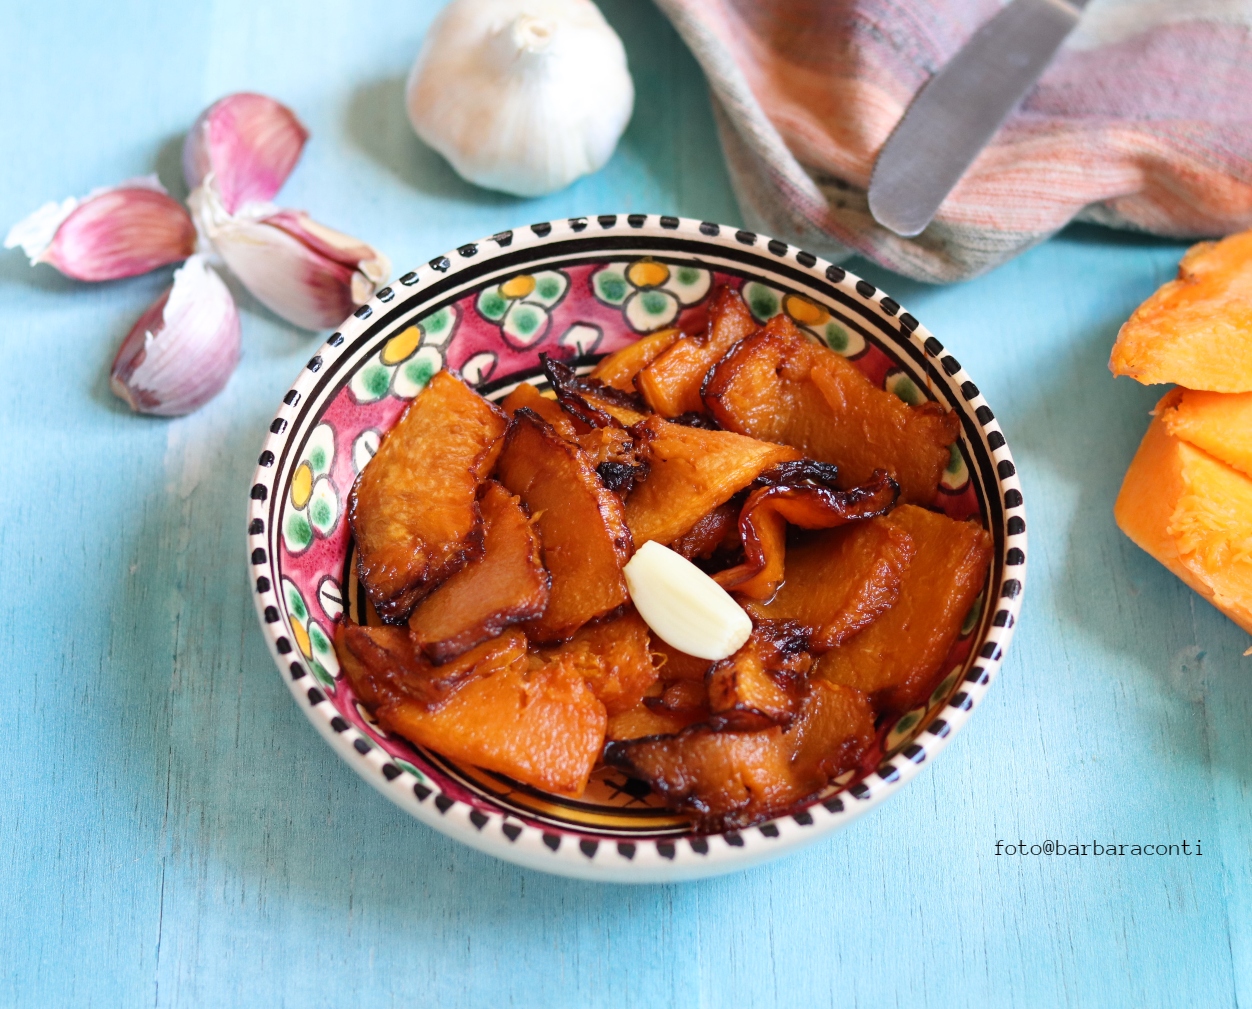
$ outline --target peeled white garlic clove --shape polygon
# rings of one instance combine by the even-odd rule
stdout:
[[[266,95],[243,92],[229,95],[217,101],[201,114],[187,135],[183,150],[183,168],[189,190],[195,190],[212,172],[224,207],[231,214],[248,202],[271,200],[279,191],[297,162],[309,135],[307,130],[290,109]]]
[[[195,251],[196,235],[192,219],[182,205],[168,195],[154,175],[125,181],[118,186],[98,189],[81,199],[70,197],[60,203],[50,202],[14,226],[5,238],[4,248],[21,247],[33,265],[44,261],[69,277],[86,281],[105,281],[143,274],[161,266],[185,259]]]
[[[430,27],[409,78],[406,99],[409,117],[419,137],[445,157],[462,177],[484,187],[524,196],[536,196],[562,188],[578,177],[600,169],[609,159],[632,113],[634,90],[621,41],[591,0],[453,0]]]
[[[679,651],[707,660],[719,660],[730,656],[747,641],[752,631],[752,622],[748,615],[721,586],[687,559],[655,541],[646,541],[623,568],[631,601],[649,628],[668,644]]]
[[[227,213],[218,198],[211,177],[188,198],[202,233],[222,260],[252,294],[275,313],[305,329],[321,329],[338,325],[360,305],[368,301],[390,274],[389,258],[365,243],[316,222],[301,211],[281,210],[262,204],[247,204],[236,214]]]
[[[111,371],[111,389],[137,412],[165,416],[180,416],[194,411],[220,392],[237,366],[241,351],[241,331],[237,309],[227,287],[201,256],[196,254],[175,272],[173,285],[140,317],[120,347]]]

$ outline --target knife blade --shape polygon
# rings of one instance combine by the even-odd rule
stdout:
[[[935,216],[942,202],[1009,115],[1034,85],[1078,20],[1088,0],[1012,0],[977,31],[957,53],[919,92],[879,153],[872,175],[868,195],[869,207],[876,221],[902,236],[919,235]]]

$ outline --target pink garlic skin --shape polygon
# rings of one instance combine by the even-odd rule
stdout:
[[[182,416],[197,409],[221,392],[239,362],[241,351],[241,329],[237,309],[226,285],[200,256],[194,256],[174,275],[174,284],[138,318],[120,347],[111,370],[110,388],[136,412],[162,416]]]
[[[386,280],[391,268],[388,258],[362,241],[319,224],[302,211],[280,210],[257,219],[232,218],[216,227],[211,234],[212,243],[224,262],[252,294],[275,313],[298,326],[313,330],[330,328],[342,322],[358,306],[368,301]]]
[[[59,226],[51,242],[35,261],[49,263],[66,275],[82,281],[104,281],[140,275],[162,266],[186,259],[195,251],[196,235],[192,219],[182,205],[165,193],[149,188],[118,187],[87,198],[72,211]]]
[[[243,92],[221,98],[203,112],[187,135],[183,151],[183,168],[188,187],[194,191],[211,172],[226,211],[233,214],[247,202],[268,202],[279,192],[300,157],[309,133],[291,110],[273,99],[260,94]]]

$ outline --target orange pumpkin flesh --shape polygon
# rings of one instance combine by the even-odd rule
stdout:
[[[350,493],[347,512],[358,551],[358,575],[369,599],[385,621],[398,623],[406,619],[414,605],[441,582],[483,552],[482,518],[476,499],[477,487],[493,465],[506,424],[503,413],[446,371],[440,371],[416,397],[397,425],[385,435],[375,456],[362,471]]]
[[[1166,395],[1157,405],[1155,413],[1162,418],[1166,430],[1174,436],[1192,444],[1247,475],[1252,476],[1252,393],[1222,393],[1176,388]]]
[[[639,372],[684,335],[679,329],[667,329],[643,337],[603,358],[590,372],[590,377],[601,380],[607,385],[625,392],[635,392],[635,379]]]
[[[714,664],[708,675],[707,690],[711,727],[736,731],[746,731],[790,724],[799,706],[799,689],[812,664],[812,658],[806,650],[807,641],[802,629],[786,625],[763,625],[756,628],[748,641],[732,656]]]
[[[568,658],[579,671],[596,697],[603,703],[610,718],[640,705],[645,694],[659,678],[649,647],[650,630],[633,608],[621,617],[581,628],[570,641],[541,653],[550,658]]]

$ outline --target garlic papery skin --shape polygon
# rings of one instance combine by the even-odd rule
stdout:
[[[192,219],[182,205],[168,195],[153,175],[94,191],[84,198],[46,204],[8,231],[4,248],[22,247],[32,264],[48,263],[67,276],[84,281],[104,281],[139,275],[159,267],[185,259],[195,251],[196,233]]]
[[[264,204],[247,204],[236,214],[226,213],[210,177],[188,199],[202,236],[236,277],[260,302],[286,320],[306,329],[325,329],[339,324],[359,306],[369,300],[391,273],[388,257],[357,239],[320,224],[301,211],[283,210]]]
[[[118,352],[111,371],[111,389],[137,412],[165,416],[181,416],[197,409],[220,392],[239,363],[241,348],[241,332],[238,311],[227,287],[201,255],[191,257],[174,275],[174,284],[135,323]]]
[[[298,161],[309,134],[292,110],[266,95],[242,92],[222,97],[202,113],[187,135],[183,150],[183,168],[189,191],[200,187],[210,173],[214,176],[221,200],[228,213],[234,213],[246,203],[268,201],[275,197]]]
[[[596,171],[608,161],[632,114],[634,90],[621,41],[591,0],[452,0],[430,27],[409,78],[405,100],[410,120],[420,138],[446,158],[460,175],[477,185],[522,196],[539,196],[562,188],[580,176]]]
[[[752,631],[751,618],[726,591],[690,561],[659,543],[649,540],[640,547],[623,569],[632,603],[650,629],[673,648],[698,658],[714,661],[729,657],[747,641]]]

